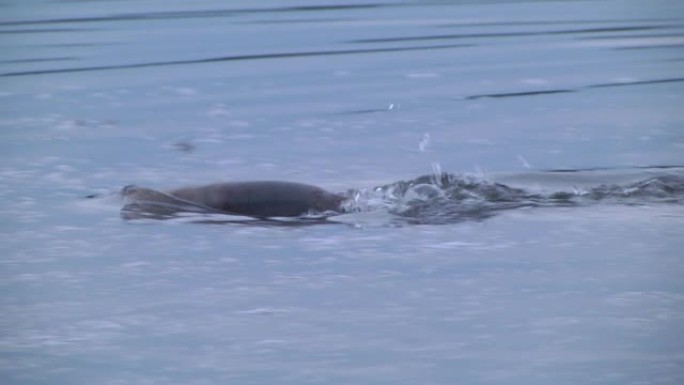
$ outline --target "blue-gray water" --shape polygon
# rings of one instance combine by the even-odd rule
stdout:
[[[684,382],[684,212],[681,183],[684,173],[684,165],[684,3],[677,1],[299,1],[18,1],[0,1],[0,138],[0,381],[4,384],[435,384],[680,384]],[[271,225],[257,220],[208,225],[181,221],[122,221],[117,190],[129,183],[164,190],[186,185],[253,179],[286,180],[316,184],[334,192],[358,191],[361,209],[321,225]],[[422,175],[437,183],[441,171],[458,174],[451,179],[523,189],[508,208],[472,216],[459,201],[439,199],[404,210],[378,186],[400,187]]]

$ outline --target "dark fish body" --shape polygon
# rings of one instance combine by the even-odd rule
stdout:
[[[315,186],[299,183],[275,181],[250,181],[246,182],[233,182],[212,184],[203,186],[182,188],[168,192],[169,195],[184,201],[193,203],[227,213],[261,218],[276,217],[297,217],[313,213],[322,213],[327,211],[340,212],[343,196],[329,192]]]

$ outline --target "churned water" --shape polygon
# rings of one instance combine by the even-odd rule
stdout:
[[[684,5],[678,1],[288,1],[30,1],[0,1],[0,249],[0,381],[4,384],[622,384],[684,384],[684,116],[681,111],[684,82]],[[190,215],[163,220],[122,218],[122,186],[136,185],[164,192],[182,186],[241,180],[283,180],[313,184],[348,197],[345,213],[323,220],[270,220]]]

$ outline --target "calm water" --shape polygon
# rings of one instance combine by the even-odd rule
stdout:
[[[681,183],[684,173],[684,166],[684,3],[677,1],[359,1],[0,1],[0,214],[0,381],[7,384],[684,384],[684,210]],[[369,209],[337,217],[334,223],[305,226],[239,222],[214,226],[178,221],[123,221],[116,191],[129,183],[159,189],[222,181],[257,179],[290,180],[318,185],[333,191],[357,190]],[[463,215],[459,205],[430,199],[421,221],[399,215],[396,202],[372,189],[442,170],[490,185],[499,182],[544,197],[560,191],[570,195],[571,204],[526,204],[480,216]],[[620,192],[605,199],[588,199],[605,184]]]

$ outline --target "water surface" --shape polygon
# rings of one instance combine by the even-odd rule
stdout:
[[[682,116],[684,9],[679,1],[489,1],[485,2],[311,1],[31,1],[0,3],[0,211],[5,219],[0,226],[0,378],[7,384],[560,384],[681,384],[684,380],[683,208],[677,182],[683,177],[684,130]],[[311,183],[336,192],[357,191],[359,209],[317,225],[275,225],[254,220],[202,225],[185,220],[122,221],[117,191],[130,183],[160,190],[215,182],[258,179]],[[475,193],[462,202],[460,180],[513,189],[503,209]],[[407,197],[402,180],[435,184]],[[439,183],[441,172],[453,173],[452,184]]]

